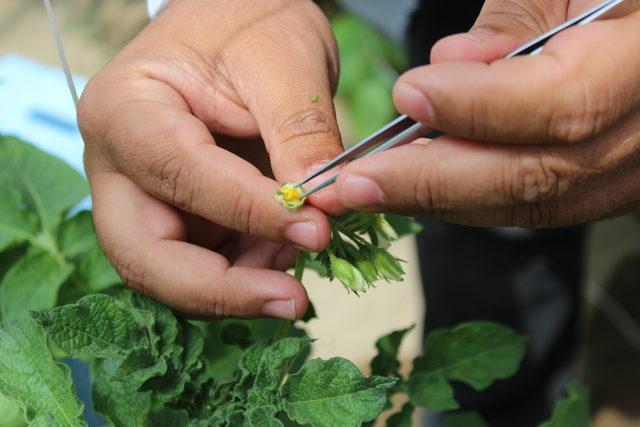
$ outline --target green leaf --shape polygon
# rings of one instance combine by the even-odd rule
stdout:
[[[394,414],[387,420],[386,425],[388,427],[411,427],[414,425],[413,420],[413,416],[415,408],[409,401],[403,406],[401,411]]]
[[[77,303],[56,308],[47,312],[37,314],[37,318],[42,324],[50,337],[62,351],[73,357],[80,358],[126,356],[132,349],[143,348],[149,353],[150,343],[145,331],[128,308],[116,298],[100,294],[95,294],[83,298]]]
[[[244,423],[245,427],[284,427],[284,425],[277,417],[278,409],[272,405],[266,405],[250,409],[245,415],[246,422]]]
[[[372,374],[383,376],[399,376],[398,371],[400,367],[400,363],[397,359],[400,346],[405,336],[415,328],[415,325],[414,325],[406,329],[395,331],[388,335],[384,336],[377,340],[376,345],[378,353],[371,362]]]
[[[56,363],[47,345],[44,329],[31,317],[2,324],[0,328],[0,392],[21,404],[25,411],[28,422],[41,418],[46,418],[51,426],[84,426],[82,419],[83,406],[75,397],[70,371],[66,366]]]
[[[244,367],[251,373],[256,376],[249,393],[248,398],[252,404],[269,404],[274,403],[275,393],[293,363],[310,343],[311,339],[290,338],[286,338],[276,342],[260,351],[255,353],[254,356],[259,355],[259,358],[249,361],[244,359]]]
[[[73,217],[66,220],[61,225],[58,236],[58,246],[66,258],[73,258],[97,247],[97,243],[92,216],[91,212],[83,211]]]
[[[140,426],[145,425],[151,408],[151,392],[139,392],[134,384],[120,382],[111,380],[118,367],[118,360],[111,358],[95,363],[93,371],[93,400],[95,409],[109,420],[111,425],[118,427]]]
[[[306,363],[299,372],[290,376],[284,385],[281,393],[284,409],[291,419],[300,424],[310,424],[316,426],[360,426],[363,422],[373,420],[383,411],[388,400],[388,392],[396,383],[398,379],[377,377],[365,378],[355,365],[346,359],[334,358],[327,361],[317,359]]]
[[[559,401],[556,405],[553,415],[550,421],[544,423],[540,427],[588,427],[590,424],[590,391],[578,382],[572,382],[567,387],[568,393],[568,397]]]
[[[385,218],[396,232],[399,237],[407,235],[413,235],[420,234],[423,230],[423,226],[413,218],[395,214],[389,214],[385,214]]]
[[[31,310],[46,310],[55,306],[59,289],[72,272],[73,267],[45,252],[39,251],[33,251],[16,262],[6,274],[0,284],[0,311],[3,319],[7,320],[24,316]]]
[[[461,413],[449,415],[445,418],[445,422],[444,427],[488,427],[487,423],[485,422],[479,414],[475,413]]]
[[[201,330],[193,324],[185,322],[183,326],[184,345],[183,364],[185,370],[190,370],[196,363],[203,352],[204,342],[203,334]]]
[[[13,245],[27,240],[37,233],[37,218],[23,206],[21,194],[15,189],[11,185],[8,180],[0,178],[0,252]]]
[[[157,358],[152,355],[148,349],[139,348],[131,351],[118,367],[113,376],[112,380],[134,385],[138,388],[150,379],[156,377],[164,375],[168,368],[165,359],[161,358]]]
[[[484,390],[497,380],[505,379],[515,374],[525,354],[527,339],[509,328],[490,322],[470,322],[448,330],[435,331],[427,338],[424,355],[414,360],[414,369],[408,381],[411,402],[415,405],[424,407],[434,412],[457,409],[458,405],[454,401],[452,388],[448,381],[453,380],[464,382],[477,390]]]
[[[147,324],[148,331],[151,337],[152,344],[157,341],[159,354],[167,357],[176,351],[176,343],[179,333],[178,321],[170,308],[152,299],[136,293],[130,293],[128,297],[133,308],[141,312],[148,312],[153,320],[153,324]]]
[[[64,162],[28,144],[11,137],[0,137],[0,180],[7,182],[21,194],[22,200],[28,209],[37,214],[40,229],[53,234],[62,220],[65,213],[77,204],[89,194],[87,183],[81,175],[70,167]]]

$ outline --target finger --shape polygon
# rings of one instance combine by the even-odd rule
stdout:
[[[261,61],[261,69],[255,69],[255,59],[246,56],[228,59],[233,63],[232,67],[241,71],[234,77],[239,81],[238,88],[239,95],[255,118],[270,155],[271,164],[276,180],[282,183],[299,181],[320,165],[325,163],[343,151],[333,100],[337,82],[336,48],[333,41],[318,37],[304,37],[304,32],[315,31],[308,28],[301,28],[294,15],[287,14],[279,25],[287,25],[287,30],[291,32],[287,45],[283,46],[276,39],[269,45],[269,40],[265,40],[265,46],[270,46],[261,55],[268,55],[269,59]],[[310,198],[311,203],[330,211],[336,210],[334,192],[326,191],[317,194]],[[267,32],[265,37],[279,37],[279,32]],[[307,6],[294,6],[302,9]],[[299,31],[301,37],[295,37]]]
[[[301,284],[288,274],[260,268],[231,265],[228,260],[212,251],[181,241],[186,235],[182,219],[176,210],[139,189],[132,181],[120,174],[114,173],[103,173],[92,176],[96,228],[105,252],[127,284],[139,291],[171,305],[179,311],[197,316],[214,317],[237,317],[248,318],[266,316],[294,319],[303,315],[307,305],[307,295]]]
[[[640,53],[634,48],[640,40],[637,27],[640,22],[640,14],[636,13],[623,19],[598,22],[561,33],[547,45],[541,55],[496,61],[489,65],[467,62],[438,64],[413,70],[401,78],[395,89],[395,102],[400,111],[418,120],[448,133],[470,138],[500,142],[546,143],[551,142],[576,142],[591,138],[636,108],[640,84],[635,71],[640,65]],[[599,60],[593,61],[593,51],[599,52]]]
[[[487,210],[557,199],[567,193],[578,179],[585,179],[590,168],[578,162],[572,153],[562,153],[540,146],[521,146],[481,143],[450,137],[446,137],[429,142],[424,140],[356,161],[347,166],[336,183],[336,189],[339,200],[351,209],[374,211],[388,211],[436,216],[441,212],[456,211]]]
[[[147,192],[187,212],[195,214],[212,222],[237,231],[258,236],[275,241],[287,241],[304,250],[319,251],[329,243],[329,225],[326,216],[315,208],[307,207],[295,212],[285,211],[273,197],[279,186],[276,182],[262,175],[254,166],[214,144],[214,140],[205,125],[182,108],[177,108],[173,90],[158,82],[145,80],[132,83],[136,87],[120,86],[119,91],[138,89],[132,100],[118,104],[117,109],[106,107],[98,120],[108,117],[108,123],[92,125],[92,112],[83,120],[87,145],[87,151],[90,157],[111,156],[119,171],[131,178]],[[99,127],[109,129],[94,136],[90,130]],[[109,139],[111,144],[104,144],[103,138]],[[104,147],[112,147],[106,153]]]
[[[436,63],[458,61],[476,61],[488,63],[503,56],[521,44],[545,32],[563,21],[567,11],[566,2],[554,0],[530,1],[515,2],[511,0],[490,0],[485,3],[477,20],[470,32],[450,36],[443,39],[434,46],[431,53],[431,63]]]

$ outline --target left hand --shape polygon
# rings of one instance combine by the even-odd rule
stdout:
[[[614,17],[565,31],[550,41],[539,56],[496,60],[519,45],[593,6],[600,1],[572,0],[488,0],[475,26],[469,33],[445,38],[432,50],[432,64],[409,71],[397,83],[393,97],[400,112],[451,135],[431,141],[423,140],[347,165],[335,187],[339,200],[347,207],[361,210],[392,211],[427,215],[462,224],[494,226],[550,227],[576,224],[637,210],[640,205],[640,12],[636,11],[640,1],[628,1]]]

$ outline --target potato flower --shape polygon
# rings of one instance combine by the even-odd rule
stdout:
[[[288,183],[282,185],[280,189],[275,196],[276,200],[284,207],[289,210],[296,210],[301,208],[305,203],[307,197],[303,197],[304,189],[300,186],[296,184],[292,183]]]

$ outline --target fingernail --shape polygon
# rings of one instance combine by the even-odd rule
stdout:
[[[403,107],[403,110],[411,114],[411,116],[427,123],[431,123],[434,117],[433,108],[430,102],[423,93],[411,85],[406,83],[400,83],[396,89],[396,97]]]
[[[341,195],[340,199],[345,203],[347,207],[353,208],[374,207],[381,205],[384,200],[384,195],[380,187],[373,181],[367,178],[361,176],[350,174],[345,179],[343,184],[340,189]]]
[[[296,320],[295,301],[292,299],[289,300],[280,300],[272,301],[268,302],[263,306],[262,313],[265,316],[278,318],[290,320]]]
[[[318,232],[317,225],[313,222],[306,222],[302,223],[296,223],[291,225],[286,229],[285,234],[286,238],[297,247],[303,250],[316,251],[319,249],[318,240]]]

